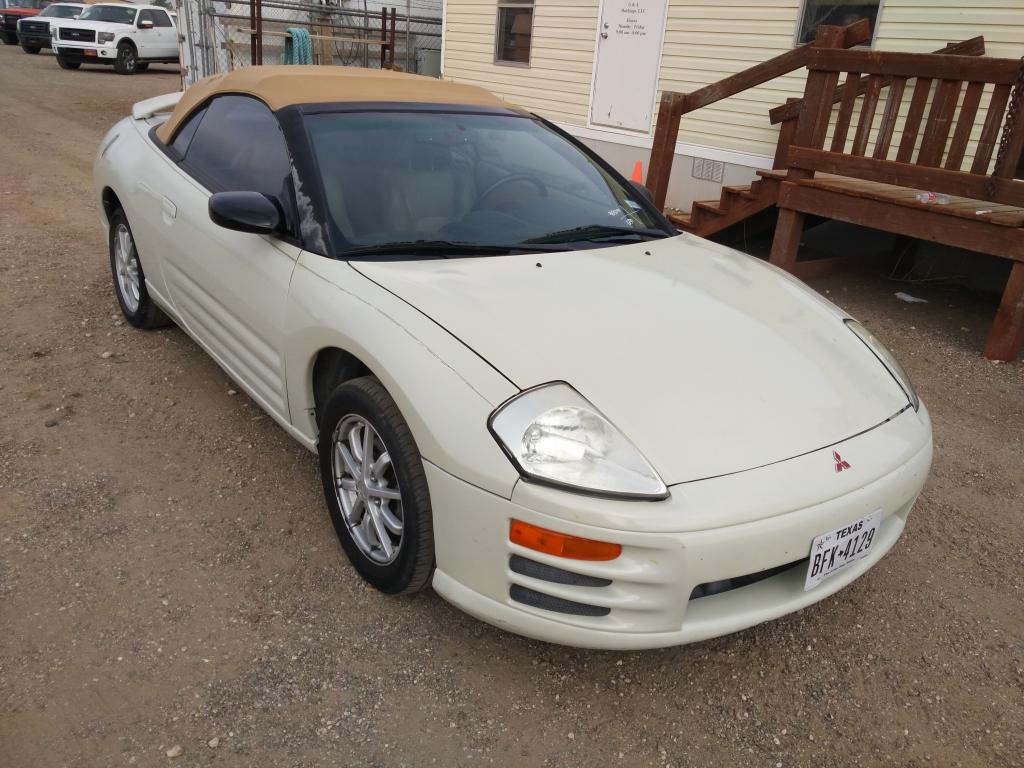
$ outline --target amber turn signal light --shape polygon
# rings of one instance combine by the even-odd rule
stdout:
[[[606,561],[616,559],[621,553],[622,549],[621,545],[582,538],[556,532],[516,520],[511,520],[509,536],[511,542],[527,548],[552,555],[571,559],[595,561]]]

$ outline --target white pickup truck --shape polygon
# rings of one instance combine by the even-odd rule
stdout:
[[[92,5],[76,20],[63,22],[53,31],[52,44],[59,66],[64,69],[78,69],[83,63],[113,65],[117,73],[129,75],[147,69],[150,63],[179,63],[178,32],[172,15],[162,7],[150,5],[132,5],[110,3]]]

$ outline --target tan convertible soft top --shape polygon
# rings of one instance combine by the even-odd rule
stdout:
[[[264,102],[274,111],[287,106],[314,103],[369,102],[429,103],[506,108],[511,107],[495,95],[479,87],[443,81],[427,77],[391,71],[331,66],[276,66],[248,67],[202,79],[189,88],[182,96],[169,118],[157,131],[158,136],[165,144],[195,108],[216,94],[231,93],[250,95]]]

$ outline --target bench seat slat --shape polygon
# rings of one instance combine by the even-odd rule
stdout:
[[[841,193],[847,195],[921,209],[937,214],[954,216],[1009,227],[1024,227],[1024,208],[997,204],[960,197],[951,197],[949,202],[944,204],[923,202],[917,199],[920,190],[877,182],[840,177],[823,176],[798,182],[801,186]]]
[[[953,138],[948,153],[945,168],[951,170],[960,170],[974,125],[985,83],[981,82],[971,82],[966,89],[963,102],[961,106]]]

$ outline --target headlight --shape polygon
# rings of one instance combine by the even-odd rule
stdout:
[[[887,348],[863,326],[855,320],[846,318],[845,323],[860,339],[887,369],[906,394],[915,411],[919,409],[920,401],[907,373]]]
[[[99,32],[97,36],[97,44],[103,44],[112,43],[114,39],[115,34],[111,32]]]
[[[650,499],[666,498],[668,491],[660,476],[634,445],[591,404],[567,384],[557,381],[526,391],[500,406],[490,417],[489,427],[503,449],[522,474],[529,479],[578,491],[608,496]]]

